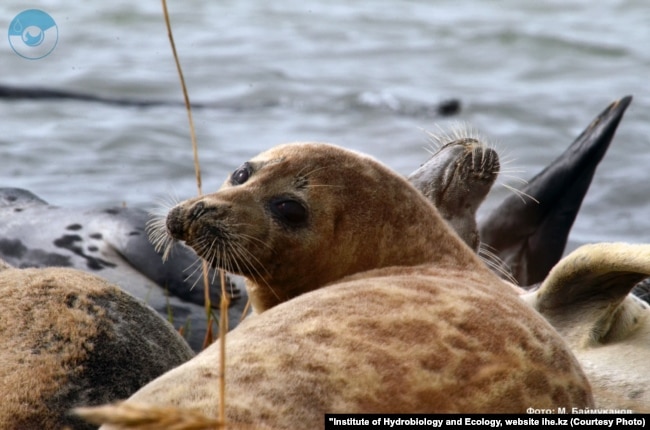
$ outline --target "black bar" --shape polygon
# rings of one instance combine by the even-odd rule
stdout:
[[[572,414],[568,410],[566,414],[544,413],[523,415],[505,414],[325,414],[324,425],[325,430],[337,430],[356,427],[395,429],[452,428],[470,428],[475,429],[532,427],[558,428],[565,427],[599,429],[624,427],[645,428],[646,420],[650,415],[646,414],[631,414],[631,411],[615,410],[616,413],[578,413]]]

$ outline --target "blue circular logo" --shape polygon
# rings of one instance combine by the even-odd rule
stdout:
[[[8,36],[10,45],[18,55],[27,59],[40,59],[50,54],[55,47],[58,41],[58,29],[56,23],[50,15],[38,9],[29,9],[18,14],[11,22],[9,26]]]

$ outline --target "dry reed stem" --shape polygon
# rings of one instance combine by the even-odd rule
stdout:
[[[198,148],[190,101],[180,62],[177,53],[173,36],[166,0],[161,0],[169,40],[181,84],[186,109],[188,117],[193,154],[198,195],[202,195],[201,174],[198,156]],[[220,427],[224,426],[225,420],[225,337],[227,330],[228,299],[225,289],[225,274],[223,270],[220,270],[221,292],[221,301],[220,305],[221,313],[220,317],[219,334],[221,358],[220,363],[220,387],[221,400],[219,404],[219,417]],[[212,342],[212,322],[211,303],[209,291],[209,284],[208,267],[207,263],[204,259],[202,263],[205,298],[205,306],[207,318],[208,328],[204,342],[204,346],[209,346]]]
[[[220,270],[221,295],[220,312],[220,324],[219,328],[220,340],[220,368],[219,366],[220,396],[221,401],[219,404],[219,416],[220,421],[225,423],[225,374],[225,358],[226,354],[225,343],[225,336],[228,330],[228,313],[229,301],[226,292],[226,285],[225,272]]]
[[[218,419],[207,417],[199,411],[190,409],[183,409],[172,406],[165,406],[161,407],[143,404],[120,402],[113,404],[90,407],[80,407],[73,410],[74,414],[83,418],[90,423],[97,425],[105,424],[121,430],[205,430],[220,429],[241,430],[256,430],[271,429],[263,423],[255,424],[227,424]]]
[[[195,130],[193,120],[191,106],[188,93],[183,74],[181,65],[178,57],[172,32],[166,0],[162,0],[163,12],[172,51],[181,84],[186,109],[188,117],[193,154],[194,160],[195,172],[199,196],[202,195],[201,174],[198,156],[198,148]]]
[[[196,430],[219,429],[225,428],[223,421],[207,417],[197,410],[173,408],[168,406],[162,407],[129,403],[118,403],[94,407],[83,407],[74,409],[74,413],[89,422],[96,425],[108,424],[123,429],[152,430],[156,429],[177,430]]]

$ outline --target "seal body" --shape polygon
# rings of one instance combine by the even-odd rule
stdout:
[[[184,241],[211,263],[247,277],[247,287],[257,314],[246,320],[226,336],[226,412],[228,422],[283,429],[322,428],[325,412],[402,412],[525,412],[527,408],[586,407],[593,405],[589,384],[565,343],[542,317],[527,306],[511,288],[502,282],[449,227],[431,204],[407,181],[369,157],[328,144],[307,143],[283,145],[262,153],[237,169],[218,192],[180,203],[168,213],[167,227],[172,238]],[[163,420],[165,407],[194,409],[213,416],[220,402],[218,386],[219,346],[214,344],[196,357],[143,387],[123,405],[152,405],[152,414]],[[119,406],[103,417],[105,422],[119,422]]]
[[[580,362],[594,389],[594,396],[597,407],[610,411],[625,409],[645,413],[650,413],[650,379],[646,370],[650,357],[650,308],[646,302],[630,293],[639,281],[650,276],[650,244],[603,243],[582,246],[561,260],[551,271],[538,290],[522,297],[545,317],[565,339]]]
[[[68,413],[73,407],[114,401],[129,395],[154,378],[190,359],[194,355],[188,345],[173,328],[149,307],[100,278],[77,270],[64,268],[30,269],[6,269],[0,271],[0,381],[0,429],[57,429],[69,425],[76,429],[94,428]]]

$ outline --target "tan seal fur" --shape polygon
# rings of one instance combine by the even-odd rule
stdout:
[[[126,397],[154,378],[192,358],[193,354],[189,347],[176,331],[154,311],[115,286],[93,275],[67,268],[27,269],[5,268],[0,274],[0,429],[60,429],[67,425],[77,429],[95,428],[68,413],[71,408],[82,405],[105,403]]]
[[[573,355],[552,327],[484,265],[440,217],[433,205],[405,180],[372,158],[328,144],[305,143],[279,146],[257,156],[234,172],[219,192],[183,202],[171,210],[166,221],[171,235],[184,241],[213,264],[246,276],[250,296],[258,314],[248,319],[226,336],[226,410],[228,422],[284,429],[323,428],[323,413],[510,412],[525,412],[528,408],[593,407],[590,387]],[[124,405],[152,404],[151,416],[163,419],[162,407],[195,409],[213,417],[219,406],[219,346],[214,344],[195,358],[160,377],[137,392]],[[101,420],[119,422],[121,407],[104,414]]]
[[[597,407],[606,409],[627,408],[640,412],[650,413],[650,378],[647,370],[650,359],[650,309],[647,303],[629,293],[638,282],[650,275],[650,245],[615,243],[603,243],[580,247],[559,262],[551,271],[538,290],[522,296],[549,321],[565,339],[580,362],[592,385]]]

